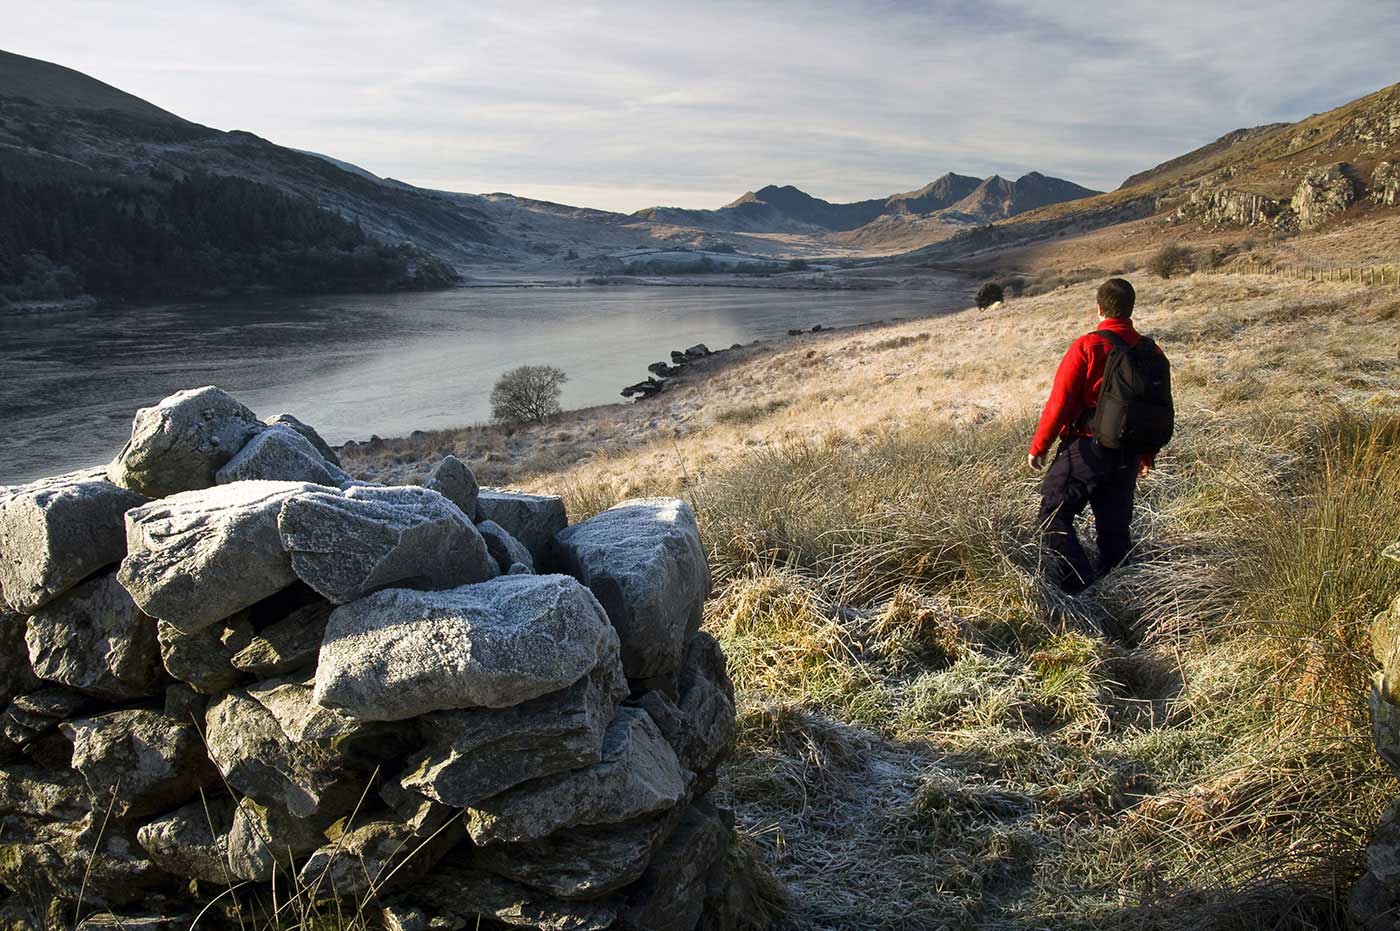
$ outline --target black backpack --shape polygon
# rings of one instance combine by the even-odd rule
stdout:
[[[1100,396],[1088,423],[1091,434],[1105,447],[1154,453],[1167,445],[1173,435],[1174,418],[1169,361],[1151,339],[1144,336],[1131,348],[1118,334],[1096,329],[1095,334],[1108,340],[1112,348],[1105,365]]]

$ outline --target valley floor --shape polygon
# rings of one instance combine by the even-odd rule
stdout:
[[[449,451],[469,461],[484,483],[566,492],[573,521],[634,495],[682,494],[696,506],[717,578],[706,624],[724,643],[741,697],[739,744],[720,789],[791,894],[785,929],[1320,927],[1339,925],[1369,831],[1397,788],[1372,749],[1365,703],[1369,620],[1400,588],[1400,564],[1378,557],[1400,534],[1400,406],[1395,333],[1400,291],[1262,276],[1198,275],[1168,281],[1140,274],[1137,319],[1173,359],[1180,431],[1141,489],[1136,559],[1078,599],[1044,589],[1035,566],[1036,478],[1023,466],[1031,425],[1065,345],[1094,324],[1092,281],[995,308],[875,329],[798,337],[707,359],[656,400],[568,413],[543,426],[441,432],[344,451],[345,466],[364,478],[413,482]]]

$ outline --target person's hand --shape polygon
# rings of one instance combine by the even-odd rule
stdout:
[[[1152,465],[1145,461],[1139,463],[1138,473],[1138,477],[1142,478],[1147,476],[1151,470]]]
[[[1038,472],[1043,470],[1046,465],[1046,454],[1028,454],[1028,465],[1034,471]]]

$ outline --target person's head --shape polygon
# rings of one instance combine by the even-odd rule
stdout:
[[[1135,292],[1133,287],[1126,279],[1114,277],[1107,280],[1097,290],[1097,304],[1100,315],[1106,319],[1127,319],[1131,317],[1135,301]]]

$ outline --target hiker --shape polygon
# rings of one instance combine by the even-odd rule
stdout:
[[[1059,445],[1043,482],[1039,522],[1043,532],[1043,557],[1048,578],[1068,593],[1077,594],[1122,563],[1133,547],[1130,526],[1137,480],[1151,469],[1158,451],[1171,439],[1173,423],[1169,367],[1166,357],[1150,338],[1138,334],[1131,320],[1136,292],[1126,279],[1110,278],[1097,290],[1098,328],[1074,341],[1061,362],[1029,449],[1029,465],[1035,472],[1045,469],[1050,447],[1058,437]],[[1099,551],[1097,565],[1091,565],[1079,541],[1074,522],[1087,505],[1093,512]]]

